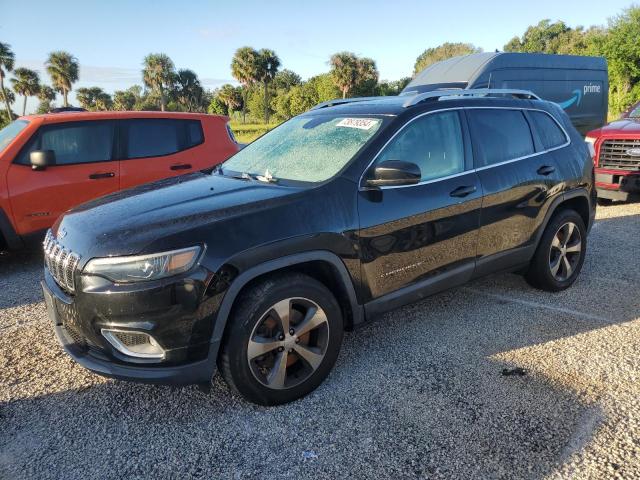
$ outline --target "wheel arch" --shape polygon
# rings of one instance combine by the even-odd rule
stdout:
[[[332,252],[320,250],[294,254],[259,264],[239,274],[233,281],[224,296],[217,313],[211,343],[219,346],[223,338],[232,309],[242,291],[270,275],[277,273],[294,272],[305,274],[323,283],[335,296],[343,312],[345,324],[345,329],[349,330],[364,320],[363,307],[358,303],[353,282],[342,260]]]
[[[2,207],[0,209],[0,248],[17,249],[23,247],[23,241],[14,229],[9,217]]]
[[[539,243],[550,221],[556,213],[564,209],[570,208],[574,210],[581,216],[588,231],[590,230],[593,219],[593,207],[591,206],[589,193],[583,188],[579,188],[563,193],[560,197],[556,198],[548,210],[543,223],[536,235],[536,248]]]

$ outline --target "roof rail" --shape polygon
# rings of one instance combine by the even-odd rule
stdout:
[[[374,96],[372,97],[366,97],[344,98],[345,99],[340,98],[327,101],[318,104],[309,110],[316,110],[329,107],[350,103],[374,100],[378,100],[381,98]]]
[[[440,100],[444,98],[475,96],[483,97],[490,96],[511,96],[515,98],[541,100],[538,96],[531,91],[514,89],[447,89],[445,90],[437,90],[416,94],[412,96],[408,96],[407,100],[403,104],[404,108],[413,106],[430,99]]]

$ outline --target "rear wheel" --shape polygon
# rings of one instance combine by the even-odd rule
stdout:
[[[525,278],[533,286],[543,290],[555,292],[566,289],[574,283],[582,267],[586,251],[586,229],[583,221],[579,214],[573,210],[561,210],[548,224],[542,237]]]
[[[230,319],[219,363],[221,373],[231,387],[252,402],[264,405],[272,405],[290,402],[311,392],[326,378],[336,360],[342,342],[343,326],[341,310],[331,292],[321,283],[305,275],[290,274],[274,276],[252,287],[241,295]]]

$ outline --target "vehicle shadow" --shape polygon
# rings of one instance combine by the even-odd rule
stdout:
[[[291,404],[273,408],[257,407],[238,398],[218,376],[208,395],[193,387],[177,388],[134,384],[103,379],[84,370],[61,353],[45,320],[0,334],[1,370],[0,411],[0,475],[8,478],[57,477],[72,478],[173,477],[178,476],[252,478],[388,478],[545,478],[592,441],[597,424],[608,415],[589,393],[593,378],[580,371],[598,350],[588,339],[607,334],[607,329],[639,318],[640,270],[629,259],[637,247],[640,215],[599,219],[590,238],[589,252],[582,275],[574,287],[557,295],[535,291],[517,275],[496,275],[400,309],[345,337],[342,352],[332,374],[313,394]],[[528,374],[504,376],[502,370],[516,366],[525,366]]]

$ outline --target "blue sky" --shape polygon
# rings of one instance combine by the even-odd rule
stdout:
[[[630,0],[589,1],[569,0],[505,1],[499,0],[477,3],[408,0],[384,1],[343,0],[301,1],[168,1],[164,0],[54,1],[33,0],[26,4],[17,1],[5,2],[0,19],[0,41],[9,43],[16,55],[17,65],[39,70],[43,79],[49,81],[42,64],[51,50],[67,50],[77,57],[81,65],[79,86],[99,86],[109,92],[141,82],[141,61],[150,52],[167,52],[178,68],[192,68],[206,87],[213,88],[227,82],[233,83],[229,66],[234,50],[245,45],[276,50],[284,67],[295,71],[305,78],[328,70],[328,59],[332,53],[345,50],[373,58],[376,62],[382,79],[395,79],[410,75],[416,58],[424,49],[446,42],[470,42],[488,51],[499,49],[516,34],[521,35],[528,26],[544,18],[564,21],[570,25],[602,25],[631,4]],[[28,111],[35,108],[35,102],[29,101]]]

